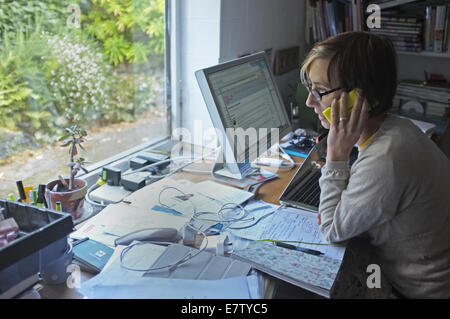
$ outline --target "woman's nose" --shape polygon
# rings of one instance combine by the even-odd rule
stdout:
[[[308,97],[305,103],[308,107],[313,108],[316,106],[320,105],[319,104],[315,97],[310,93],[309,93]]]

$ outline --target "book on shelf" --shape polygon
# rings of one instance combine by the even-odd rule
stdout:
[[[407,100],[408,98],[420,100],[427,102],[431,102],[438,103],[441,105],[448,105],[450,98],[450,86],[445,84],[441,85],[433,85],[427,84],[426,86],[423,82],[415,80],[404,80],[399,83],[397,89],[397,96]],[[433,105],[436,106],[436,104]]]
[[[448,116],[449,112],[449,108],[450,108],[448,104],[432,102],[427,102],[426,105],[426,115],[433,115],[437,116],[444,117]]]
[[[316,0],[314,1],[307,1],[306,14],[306,36],[309,42],[312,43],[324,40],[329,37],[347,31],[363,31],[365,22],[364,17],[364,12],[365,4],[360,0],[344,1],[346,0]]]
[[[445,5],[427,5],[425,8],[425,17],[426,21],[425,25],[424,36],[425,50],[431,52],[441,53],[448,52],[449,50],[448,36],[450,25],[449,21],[450,17],[450,3]]]
[[[420,21],[419,20],[417,17],[405,17],[387,16],[381,16],[380,19],[381,23],[384,24],[392,22],[400,24],[400,23],[405,24],[414,24]]]
[[[434,43],[434,52],[441,53],[443,52],[444,32],[446,13],[446,6],[442,5],[438,5],[440,6],[436,6],[436,15]]]
[[[385,9],[394,7],[411,3],[418,1],[418,0],[384,0],[380,1],[377,1],[377,3],[380,7],[381,9]]]

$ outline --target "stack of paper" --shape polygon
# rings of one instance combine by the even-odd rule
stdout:
[[[98,214],[90,219],[78,230],[70,235],[77,239],[88,237],[112,247],[115,239],[131,232],[144,228],[167,227],[175,228],[180,230],[191,218],[195,212],[208,212],[213,213],[205,218],[217,220],[219,216],[215,215],[225,203],[241,204],[254,196],[252,193],[210,181],[201,182],[197,184],[186,181],[175,181],[168,179],[163,179],[135,192],[129,196],[122,202],[118,204],[109,205]],[[205,222],[203,229],[213,226],[214,222]]]
[[[245,299],[262,297],[258,279],[256,275],[246,276],[251,266],[241,267],[241,272],[232,277],[207,279],[200,279],[192,278],[192,273],[185,269],[197,269],[200,264],[209,264],[196,257],[178,269],[170,272],[166,270],[151,272],[126,270],[121,264],[121,252],[125,247],[120,245],[116,250],[108,263],[100,274],[83,284],[80,290],[87,298],[151,298],[155,299],[166,298],[176,299],[181,298],[214,298],[218,299],[239,298]],[[171,262],[167,256],[171,256],[166,247],[148,244],[134,246],[122,261],[128,268],[145,269],[157,266],[162,263]],[[171,245],[177,250],[190,249],[181,247],[181,245]],[[234,263],[237,261],[229,260],[228,263]],[[199,278],[206,278],[204,275]]]

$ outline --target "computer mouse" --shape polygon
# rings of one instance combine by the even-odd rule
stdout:
[[[115,245],[128,245],[134,241],[163,242],[176,242],[181,239],[177,229],[173,228],[147,228],[138,230],[125,235],[115,240]]]

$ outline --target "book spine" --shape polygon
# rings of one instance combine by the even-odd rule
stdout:
[[[424,47],[427,51],[430,45],[431,23],[431,6],[426,6],[425,11],[425,17],[424,34],[423,39],[424,37]]]
[[[344,31],[346,32],[351,30],[350,27],[350,23],[349,16],[350,18],[349,9],[350,8],[348,4],[345,4],[345,27]]]
[[[444,29],[445,24],[446,6],[437,6],[436,9],[436,14],[435,31],[434,48],[434,52],[438,53],[442,53],[443,51],[442,47],[443,43]]]
[[[352,31],[357,31],[358,22],[357,21],[357,15],[356,0],[352,0],[352,4],[351,8],[352,12]]]
[[[428,51],[434,51],[434,44],[435,34],[436,16],[436,8],[437,7],[433,6],[431,12],[430,34],[429,44]]]
[[[332,0],[332,2],[330,3],[328,3],[328,8],[330,15],[330,24],[332,33],[330,34],[335,35],[336,35],[339,33],[338,28],[337,13],[336,8],[336,0]]]
[[[320,20],[321,39],[324,40],[327,38],[326,25],[324,11],[324,7],[323,0],[319,0],[318,3],[318,8]]]
[[[450,24],[450,3],[447,7],[446,13],[445,28],[444,38],[443,49],[444,52],[448,52],[449,48],[449,42]]]
[[[320,34],[319,17],[317,7],[313,7],[313,26],[314,42],[320,41]]]
[[[361,0],[356,0],[357,16],[357,31],[362,31],[362,18],[363,20],[362,7]]]
[[[417,18],[407,17],[384,17],[382,16],[380,20],[382,21],[380,22],[391,22],[408,23],[417,23],[418,21],[418,19]]]

